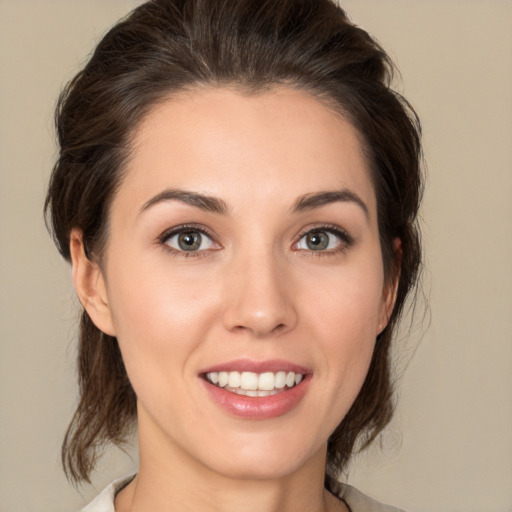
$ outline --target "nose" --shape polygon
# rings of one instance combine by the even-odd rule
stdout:
[[[274,335],[281,335],[295,328],[298,318],[294,298],[294,293],[292,280],[283,262],[279,263],[270,250],[264,254],[260,253],[237,258],[236,263],[231,266],[227,279],[226,296],[224,315],[224,324],[227,330],[250,333],[253,337],[262,338]]]

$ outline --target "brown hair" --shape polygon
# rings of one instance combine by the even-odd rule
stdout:
[[[67,85],[58,102],[56,118],[60,154],[53,171],[44,209],[57,246],[65,259],[70,260],[70,230],[80,228],[87,257],[100,260],[103,243],[108,234],[108,214],[111,201],[122,176],[124,162],[130,151],[131,136],[148,110],[177,91],[199,84],[215,86],[232,85],[251,92],[281,84],[302,89],[327,101],[353,124],[361,134],[377,197],[380,240],[387,280],[399,276],[396,304],[387,327],[379,337],[366,380],[353,406],[329,439],[327,473],[334,476],[344,468],[355,448],[367,446],[390,421],[393,409],[389,354],[391,339],[407,295],[416,283],[421,255],[416,219],[422,190],[420,130],[417,116],[404,98],[390,89],[394,67],[383,50],[365,31],[351,23],[342,9],[329,0],[154,0],[141,5],[106,34],[83,70]],[[127,377],[116,339],[98,331],[84,309],[81,322],[78,359],[80,400],[63,443],[62,458],[67,475],[74,481],[87,480],[103,447],[108,441],[121,446],[136,418],[136,397]],[[392,240],[401,239],[401,261],[397,261]]]

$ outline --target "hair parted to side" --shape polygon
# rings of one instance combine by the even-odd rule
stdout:
[[[73,228],[81,229],[86,257],[100,262],[103,247],[108,234],[108,215],[112,198],[123,177],[123,164],[129,156],[132,136],[147,112],[175,93],[197,85],[237,87],[249,93],[282,85],[304,90],[320,98],[346,117],[360,133],[376,193],[380,239],[387,282],[398,276],[397,300],[389,322],[378,340],[367,378],[353,406],[329,439],[327,474],[336,476],[346,465],[354,449],[367,446],[390,421],[393,411],[390,357],[391,338],[407,296],[417,281],[421,254],[416,218],[422,191],[420,125],[416,115],[405,99],[390,88],[394,68],[384,50],[363,30],[352,24],[342,9],[330,0],[153,0],[138,7],[104,36],[84,69],[66,86],[57,105],[56,122],[60,152],[52,175],[45,204],[46,217],[61,255],[70,261],[70,233]],[[84,309],[81,320],[78,359],[80,399],[62,446],[62,459],[67,476],[76,483],[88,480],[105,444],[123,445],[136,419],[136,397],[127,376],[116,339],[98,331]],[[394,250],[393,241],[401,239],[401,256]]]

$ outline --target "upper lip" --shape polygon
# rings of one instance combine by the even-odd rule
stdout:
[[[233,371],[244,372],[262,373],[267,372],[276,372],[280,371],[293,372],[297,374],[307,374],[312,372],[303,366],[302,366],[286,360],[278,359],[262,360],[258,361],[249,359],[234,359],[236,360],[227,361],[204,369],[199,372],[201,374],[224,371],[229,372]]]

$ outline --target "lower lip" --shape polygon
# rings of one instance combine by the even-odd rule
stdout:
[[[305,395],[309,386],[310,379],[307,375],[299,384],[285,391],[280,392],[274,395],[263,397],[251,397],[234,393],[214,385],[202,378],[201,379],[209,395],[217,405],[229,413],[240,418],[251,419],[266,419],[275,418],[284,415],[297,407]]]

